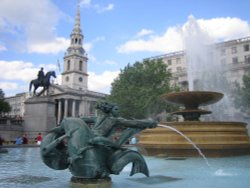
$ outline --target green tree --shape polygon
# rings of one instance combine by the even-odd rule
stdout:
[[[248,113],[250,113],[250,75],[244,75],[242,79],[243,83],[243,84],[241,87],[237,82],[235,85],[234,90],[234,94],[233,99],[234,97],[234,102],[236,106],[237,107],[241,108],[242,111]]]
[[[8,102],[4,101],[5,95],[2,89],[0,89],[0,116],[2,113],[6,113],[12,110],[11,109],[11,108]]]
[[[5,95],[2,89],[0,87],[0,100],[3,100]]]
[[[136,62],[132,65],[128,64],[120,73],[117,79],[115,79],[111,86],[111,93],[109,97],[108,96],[108,101],[118,104],[120,106],[121,116],[128,118],[142,118],[153,117],[157,114],[163,111],[170,106],[161,100],[160,96],[165,93],[170,92],[176,90],[176,88],[170,86],[171,73],[167,69],[167,65],[160,59],[156,60],[145,60],[142,62]]]

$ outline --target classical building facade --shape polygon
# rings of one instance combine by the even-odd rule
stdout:
[[[225,76],[228,81],[232,83],[233,82],[237,82],[242,85],[242,78],[244,74],[250,74],[250,37],[245,37],[247,38],[242,38],[228,41],[215,44],[211,45],[208,51],[209,55],[209,58],[217,64],[220,64],[224,69]],[[188,88],[188,79],[187,75],[188,65],[187,55],[185,51],[180,51],[152,57],[146,59],[157,59],[161,58],[168,66],[169,71],[172,73],[172,83],[179,85],[186,89]]]

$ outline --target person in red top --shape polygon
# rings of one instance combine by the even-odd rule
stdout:
[[[42,134],[40,133],[39,132],[36,138],[37,144],[38,145],[40,145],[42,140]]]

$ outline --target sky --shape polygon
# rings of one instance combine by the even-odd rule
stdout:
[[[249,0],[229,1],[225,0],[131,0],[29,0],[0,0],[0,87],[4,92],[6,97],[28,91],[30,81],[37,78],[37,73],[40,67],[44,67],[45,72],[55,70],[57,75],[53,82],[60,84],[64,54],[69,46],[70,34],[73,28],[76,14],[77,4],[80,3],[81,19],[81,26],[84,37],[83,46],[88,55],[88,86],[89,90],[109,94],[112,82],[126,65],[131,64],[149,57],[161,55],[177,51],[185,50],[184,38],[188,33],[187,26],[195,21],[199,26],[210,38],[209,42],[214,43],[226,41],[250,36],[250,25]]]

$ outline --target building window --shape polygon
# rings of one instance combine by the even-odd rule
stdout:
[[[237,53],[237,47],[232,47],[231,50],[232,55],[233,54]]]
[[[239,63],[238,62],[238,57],[233,57],[232,59],[232,63],[235,64]]]
[[[67,70],[70,70],[70,60],[68,60],[67,63]]]
[[[176,58],[176,63],[179,64],[181,63],[181,59],[180,58]]]
[[[226,49],[221,49],[220,54],[221,52],[221,56],[227,55],[226,54]]]
[[[182,70],[182,68],[181,67],[177,67],[177,72],[183,71]]]
[[[77,44],[78,40],[79,39],[75,38],[75,44]]]
[[[244,51],[249,51],[249,44],[245,44],[244,47]]]
[[[250,55],[246,55],[245,58],[245,63],[250,64]]]
[[[167,60],[167,64],[170,65],[172,65],[172,63],[171,59],[169,60]]]
[[[81,60],[79,63],[79,70],[82,71],[83,62]]]
[[[221,64],[224,65],[226,64],[226,59],[221,59]]]
[[[82,82],[83,80],[83,78],[81,77],[79,77],[79,82]]]
[[[65,78],[66,82],[70,81],[69,80],[69,77],[68,76]]]

